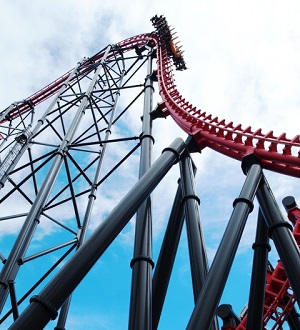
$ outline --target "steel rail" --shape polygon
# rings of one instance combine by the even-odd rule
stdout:
[[[160,40],[158,34],[154,33],[142,34],[123,40],[114,46],[124,52],[150,44],[156,47],[157,51],[157,75],[159,88],[162,99],[161,109],[166,115],[170,115],[179,126],[180,128],[193,137],[198,144],[200,150],[206,147],[208,147],[227,156],[241,161],[244,156],[254,153],[260,160],[263,168],[291,176],[300,177],[300,136],[297,135],[291,139],[287,138],[285,133],[275,136],[272,130],[264,134],[261,129],[254,130],[250,127],[243,128],[241,124],[234,125],[231,121],[227,123],[224,119],[220,119],[199,109],[184,99],[177,89],[175,84],[173,70],[174,66],[165,46]],[[14,106],[10,106],[9,117],[14,118],[26,112],[31,110],[30,101],[35,105],[44,101],[57,92],[69,77],[70,71],[25,100],[22,104],[18,103],[18,109]],[[75,79],[95,69],[103,56],[103,51],[100,52],[82,63]],[[7,115],[0,123],[7,121]],[[8,113],[6,108],[2,113]]]

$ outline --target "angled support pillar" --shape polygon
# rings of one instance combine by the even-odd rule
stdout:
[[[72,295],[70,295],[66,300],[62,306],[60,310],[56,327],[55,326],[54,330],[66,330],[65,326],[67,319],[68,314],[71,301]]]
[[[153,330],[157,330],[159,322],[164,302],[169,282],[181,234],[183,225],[184,215],[182,204],[181,202],[182,194],[181,186],[179,184],[166,230],[162,245],[159,256],[157,261],[153,278],[153,317],[152,326]]]
[[[200,200],[196,195],[194,179],[194,171],[192,162],[189,155],[186,151],[180,161],[181,176],[182,178],[181,182],[183,195],[182,199],[182,203],[184,203],[185,214],[187,231],[189,251],[194,299],[195,304],[199,296],[208,272],[208,263],[203,232],[200,220],[199,209]],[[219,329],[216,317],[210,328],[212,330]]]
[[[286,212],[287,210],[288,217],[294,225],[299,221],[300,214],[300,210],[298,207],[294,197],[292,196],[286,196],[282,201],[283,207],[284,205]],[[292,310],[289,314],[287,319],[288,325],[289,323],[290,330],[296,330],[300,329],[300,316],[298,312],[296,310],[294,306]]]
[[[276,248],[285,270],[287,276],[290,282],[293,292],[298,303],[300,306],[300,284],[299,280],[300,276],[300,251],[292,233],[292,226],[283,217],[278,205],[275,200],[265,177],[263,176],[257,191],[257,198],[268,228],[268,236],[273,239]]]
[[[253,330],[262,329],[263,327],[264,300],[265,296],[266,276],[268,264],[268,253],[271,248],[269,244],[267,229],[261,210],[259,210],[258,219],[255,242],[253,245],[254,252],[250,291],[248,308],[247,317],[247,330]]]
[[[197,196],[195,190],[193,165],[191,159],[186,152],[181,159],[180,163],[181,175],[182,179],[181,181],[183,197],[182,198],[182,202],[184,205],[188,239],[189,251],[191,269],[194,300],[196,302],[208,272],[208,265],[203,232],[202,229],[198,207],[200,203],[200,199]]]
[[[18,318],[19,314],[17,301],[16,296],[15,288],[13,280],[8,282],[12,306],[13,316],[14,320],[16,320]]]
[[[62,268],[44,289],[38,295],[31,298],[31,303],[26,309],[12,325],[9,329],[19,330],[30,329],[42,330],[49,321],[57,317],[57,311],[62,305],[101,256],[129,221],[143,202],[148,198],[150,194],[160,181],[174,164],[179,161],[180,156],[185,148],[185,144],[182,139],[176,139],[163,153],[147,172],[128,193],[109,215],[86,241],[74,255]]]
[[[140,207],[137,212],[136,221],[134,251],[133,258],[130,264],[132,272],[131,298],[130,303],[129,330],[152,330],[152,270],[154,266],[152,259],[152,216],[151,200],[150,195],[145,202]],[[150,49],[148,55],[147,77],[145,83],[145,88],[143,116],[143,126],[141,138],[141,149],[139,178],[141,178],[149,169],[151,165],[151,158],[152,146],[154,142],[152,135],[152,119],[150,114],[152,110],[153,82],[151,77],[152,73],[152,56],[153,50]]]
[[[262,176],[261,166],[253,160],[246,169],[247,176],[239,197],[233,202],[234,208],[221,242],[218,249],[203,287],[201,291],[195,307],[187,326],[187,330],[209,330],[212,322],[228,277],[240,240],[249,214],[253,208],[253,201],[257,188]],[[242,163],[243,168],[246,162],[245,158]]]

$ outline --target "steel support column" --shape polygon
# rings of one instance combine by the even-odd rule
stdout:
[[[149,196],[138,210],[136,218],[135,238],[133,258],[130,265],[132,269],[131,300],[130,301],[129,330],[152,330],[152,270],[153,266],[152,255],[152,230],[151,199]],[[139,179],[148,171],[151,165],[151,156],[152,146],[154,141],[152,135],[152,120],[150,114],[152,110],[153,82],[151,77],[152,73],[152,57],[153,51],[151,48],[148,53],[148,60],[147,75],[145,85],[144,106],[142,119],[143,123],[141,141],[141,147]]]
[[[268,234],[273,240],[278,253],[281,260],[297,301],[300,306],[300,285],[299,281],[300,275],[300,252],[297,244],[292,234],[292,226],[284,218],[275,200],[265,177],[263,176],[257,192],[257,197],[268,228]]]
[[[207,330],[209,329],[214,316],[228,277],[245,225],[247,218],[253,207],[253,200],[262,175],[261,167],[257,164],[253,164],[249,170],[243,187],[239,196],[234,202],[234,209],[231,216],[221,242],[217,251],[209,272],[187,327],[188,330]]]
[[[153,298],[152,302],[153,314],[152,329],[156,330],[158,326],[170,278],[181,234],[183,225],[184,216],[183,207],[181,202],[182,196],[182,190],[179,184],[176,194],[171,212],[163,241],[153,277]]]
[[[13,281],[9,281],[8,286],[9,284],[9,293],[10,293],[12,309],[14,321],[15,320],[18,318],[19,314],[17,301],[16,296],[15,288],[14,283]]]
[[[267,227],[264,219],[260,209],[259,211],[258,218],[255,243],[253,245],[254,252],[250,291],[248,308],[247,317],[247,330],[252,330],[263,329],[264,300],[265,296],[266,276],[268,264],[268,251],[270,251],[270,247],[267,232]]]
[[[181,158],[180,164],[181,174],[181,181],[183,196],[182,201],[184,204],[187,232],[192,280],[194,300],[196,302],[208,272],[208,265],[203,232],[202,229],[198,207],[200,203],[200,199],[196,196],[195,189],[193,167],[191,159],[187,153]]]
[[[182,201],[184,204],[186,223],[189,251],[192,281],[194,299],[195,305],[199,296],[208,272],[208,266],[207,255],[205,246],[205,242],[200,219],[199,210],[200,199],[196,195],[194,179],[194,172],[192,160],[186,151],[180,162],[182,193],[183,191]],[[217,319],[216,318],[211,327],[211,330],[218,329]]]
[[[181,154],[185,148],[185,144],[182,139],[176,139],[163,153],[147,172],[128,193],[109,215],[86,241],[68,262],[64,265],[60,271],[40,293],[39,295],[31,298],[31,303],[27,308],[12,325],[9,329],[19,330],[28,329],[42,330],[49,321],[57,317],[57,311],[68,297],[74,290],[89,271],[120,232],[129,221],[143,202],[147,199],[152,191],[169,170],[179,159]]]
[[[68,313],[70,306],[72,295],[70,295],[66,300],[62,306],[60,311],[59,316],[58,318],[56,328],[55,326],[54,330],[66,330],[65,326],[67,319]]]
[[[298,312],[296,311],[295,307],[295,305],[289,314],[287,319],[290,329],[291,330],[296,330],[300,329],[300,316]],[[288,214],[290,210],[295,209],[299,210],[299,209],[295,200],[293,196],[286,196],[282,201],[282,203],[284,207]],[[292,220],[290,219],[295,226],[295,221],[299,221],[295,219]]]

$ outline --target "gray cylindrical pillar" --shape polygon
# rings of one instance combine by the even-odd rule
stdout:
[[[275,200],[265,177],[263,177],[259,186],[257,193],[257,197],[265,220],[267,224],[269,236],[273,239],[276,248],[283,265],[297,301],[300,306],[300,284],[299,280],[300,276],[300,253],[299,248],[292,234],[292,226],[284,218]]]
[[[137,212],[136,220],[134,249],[133,258],[130,265],[132,268],[132,278],[130,308],[129,323],[129,330],[152,330],[152,270],[153,266],[152,255],[152,214],[151,199],[149,195],[147,200],[141,205]],[[152,110],[153,82],[151,77],[152,73],[152,57],[153,51],[151,48],[148,53],[148,60],[147,75],[145,83],[144,106],[142,119],[143,123],[141,141],[141,149],[139,177],[142,177],[149,169],[151,165],[151,159],[152,147],[154,140],[152,136],[152,119],[150,114]]]
[[[218,249],[203,287],[187,327],[187,330],[208,330],[213,319],[223,291],[240,241],[247,218],[253,207],[253,199],[262,175],[261,167],[257,164],[253,164],[248,171],[246,180],[239,196],[234,202],[234,209]]]
[[[269,240],[267,234],[267,229],[261,210],[259,210],[258,219],[255,242],[253,245],[254,252],[253,261],[249,300],[247,316],[247,330],[255,330],[263,328],[263,323],[264,301],[265,296],[266,276],[268,264],[268,252],[270,249]]]
[[[160,252],[156,265],[153,277],[153,317],[152,326],[153,330],[157,329],[163,306],[173,266],[182,230],[184,217],[183,207],[181,202],[182,194],[181,186],[179,186],[176,194],[170,216]]]

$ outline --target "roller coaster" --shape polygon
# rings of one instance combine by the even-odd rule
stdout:
[[[300,211],[293,197],[286,197],[283,202],[287,212],[288,222],[281,213],[264,174],[264,169],[295,177],[300,177],[300,135],[290,139],[283,133],[276,137],[273,131],[268,132],[234,123],[205,112],[188,102],[176,88],[173,69],[180,71],[187,69],[182,49],[176,41],[175,33],[163,15],[151,18],[154,32],[138,35],[108,46],[91,57],[82,59],[77,66],[25,100],[15,102],[0,113],[0,153],[1,223],[15,223],[18,233],[8,247],[1,247],[0,258],[3,264],[0,279],[0,309],[3,313],[0,323],[9,324],[9,329],[42,329],[52,320],[58,319],[55,329],[65,329],[73,292],[136,213],[133,259],[129,262],[132,272],[128,329],[158,329],[184,221],[186,225],[194,301],[195,306],[187,325],[187,330],[282,329],[300,329],[300,321],[296,304],[300,304]],[[194,188],[195,165],[190,156],[207,148],[239,161],[246,178],[240,194],[233,202],[233,211],[212,263],[209,268],[198,207],[199,201]],[[254,251],[250,295],[245,301],[246,308],[240,315],[229,305],[219,305],[249,213],[253,210],[255,196],[259,205],[256,237],[253,246]],[[150,195],[172,166],[179,162],[181,176],[158,259],[152,261],[152,205]],[[90,223],[104,203],[96,201],[109,192],[116,183],[126,179],[126,165],[140,150],[140,161],[138,181],[113,208],[107,210],[89,237]],[[151,151],[155,140],[152,134],[152,121],[170,117],[188,135],[185,142],[179,138],[164,149],[161,156],[152,164]],[[142,129],[138,134],[127,132],[125,115],[143,97]],[[45,263],[36,279],[25,288],[21,270],[31,263],[44,259]],[[47,223],[57,239],[53,246],[45,244],[37,246],[35,237]],[[280,259],[277,265],[271,265],[268,259],[269,239],[273,240]],[[161,100],[155,109],[152,104],[155,83],[157,83]],[[109,149],[116,153],[108,159]],[[128,92],[131,99],[121,97]],[[139,83],[146,69],[145,80]],[[41,113],[41,104],[47,110]],[[54,252],[55,260],[49,258]]]

